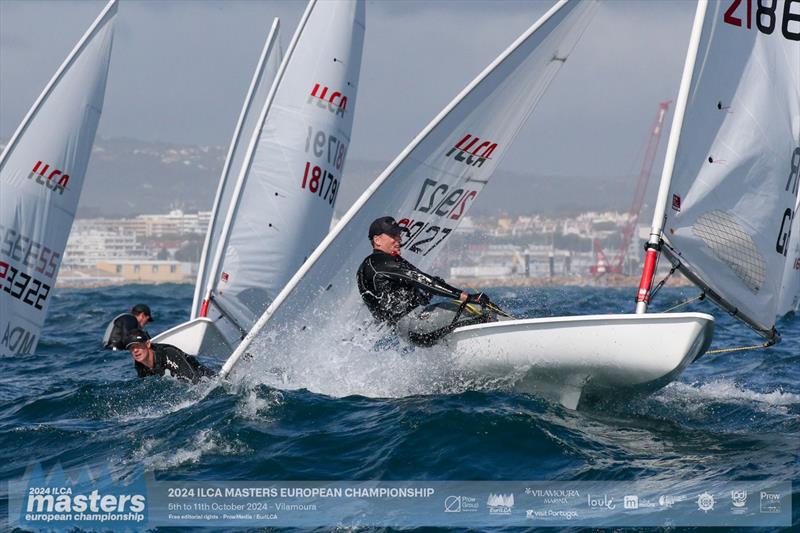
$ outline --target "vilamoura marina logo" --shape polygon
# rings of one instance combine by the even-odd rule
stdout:
[[[59,463],[46,472],[37,464],[29,468],[21,480],[9,483],[9,503],[16,502],[19,506],[19,526],[29,526],[38,529],[60,529],[65,526],[91,530],[128,529],[135,525],[141,527],[147,520],[147,502],[146,485],[141,467],[124,479],[114,480],[106,465],[95,470],[87,466],[64,471]],[[13,511],[9,506],[9,517]]]

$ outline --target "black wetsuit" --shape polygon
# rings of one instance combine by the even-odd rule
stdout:
[[[216,374],[213,370],[200,364],[195,357],[186,354],[177,347],[167,344],[154,344],[150,345],[154,352],[154,364],[152,369],[138,362],[134,362],[138,377],[143,378],[149,376],[161,376],[168,375],[179,379],[197,383],[202,377],[211,377]]]
[[[367,307],[377,320],[394,325],[414,308],[429,304],[433,296],[438,295],[456,299],[460,297],[461,291],[445,283],[442,279],[426,274],[401,257],[376,250],[364,260],[357,271],[357,282],[359,291]]]
[[[125,350],[124,341],[128,336],[130,331],[141,328],[138,321],[134,315],[130,313],[125,313],[115,317],[105,344],[105,348],[116,350]]]

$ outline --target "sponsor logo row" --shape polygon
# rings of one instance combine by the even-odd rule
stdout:
[[[761,490],[754,494],[744,489],[734,489],[725,494],[713,494],[707,491],[698,494],[686,495],[663,494],[655,498],[645,498],[635,494],[626,494],[621,497],[604,493],[600,494],[587,493],[583,499],[581,492],[576,490],[555,490],[525,489],[525,495],[541,498],[544,505],[567,504],[571,503],[588,510],[611,510],[634,511],[641,509],[669,509],[681,502],[695,502],[697,511],[705,513],[721,509],[727,509],[734,514],[743,514],[749,512],[756,512],[770,514],[781,512],[781,494],[773,491]],[[456,495],[448,495],[444,501],[444,513],[474,513],[480,511],[482,501],[488,513],[494,515],[511,515],[515,505],[515,497],[513,493],[489,493],[485,501],[474,496]],[[577,510],[551,509],[525,509],[526,518],[556,518],[571,519],[577,517]]]

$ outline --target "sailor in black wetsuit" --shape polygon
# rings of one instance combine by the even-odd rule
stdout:
[[[154,321],[149,306],[145,304],[136,304],[129,313],[124,313],[119,315],[114,318],[107,328],[103,340],[105,349],[120,350],[126,350],[124,341],[130,334],[130,332],[136,329],[140,330],[150,339],[149,335],[144,329],[147,324]]]
[[[370,312],[379,321],[393,326],[398,333],[416,344],[426,346],[432,345],[457,327],[490,321],[490,315],[466,306],[470,303],[481,305],[489,304],[489,299],[481,293],[471,295],[448,284],[440,278],[426,274],[400,256],[401,228],[392,217],[380,217],[370,225],[368,236],[373,246],[373,253],[364,259],[357,272],[357,282],[360,294]],[[433,296],[442,296],[462,302],[446,302],[430,305]]]
[[[169,376],[194,383],[198,383],[202,377],[214,377],[215,372],[199,363],[195,357],[186,354],[175,346],[164,344],[151,343],[150,338],[141,330],[132,330],[125,341],[126,349],[130,351],[133,358],[138,377],[143,378],[149,376]]]

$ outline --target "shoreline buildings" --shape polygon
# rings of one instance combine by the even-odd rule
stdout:
[[[615,212],[588,212],[571,217],[522,216],[516,217],[467,217],[439,255],[435,269],[450,279],[517,285],[532,284],[595,284],[613,278],[612,283],[630,284],[641,273],[642,247],[648,229],[642,225],[628,244],[622,241],[629,215]],[[165,214],[149,214],[128,218],[76,219],[64,256],[59,283],[62,287],[130,283],[194,283],[201,249],[211,212],[185,213],[177,208]]]

